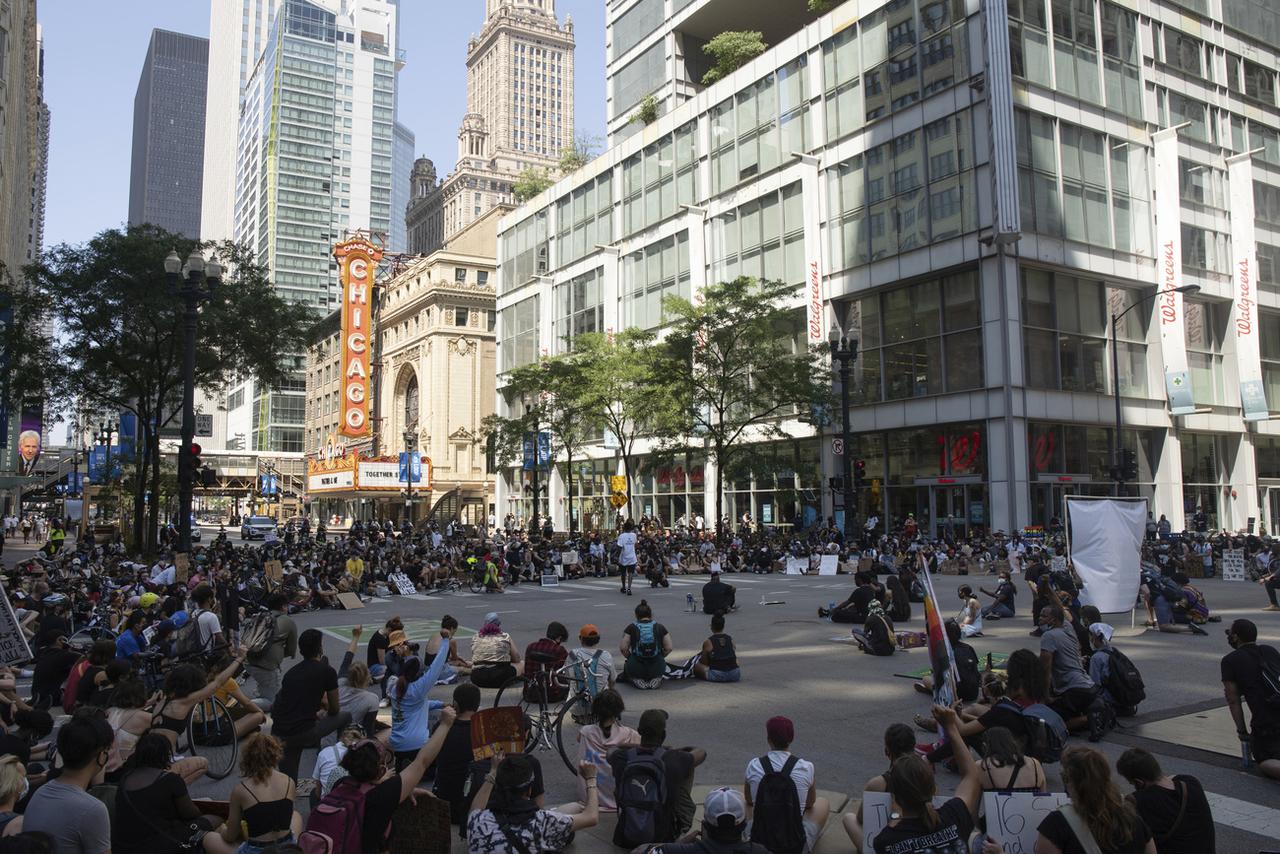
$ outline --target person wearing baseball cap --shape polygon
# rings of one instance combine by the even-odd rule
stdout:
[[[749,808],[757,803],[761,783],[769,774],[780,773],[794,781],[801,810],[805,854],[813,850],[830,813],[830,805],[827,799],[817,797],[814,763],[791,754],[790,747],[795,737],[794,724],[788,717],[776,716],[766,721],[766,734],[769,750],[765,755],[751,759],[746,768],[746,803]],[[749,830],[752,841],[774,840],[786,837],[788,828],[757,820]]]
[[[769,849],[744,837],[748,825],[746,803],[741,792],[730,787],[720,787],[709,792],[704,802],[704,814],[700,837],[690,833],[677,842],[650,846],[647,850],[652,854],[769,854]]]
[[[586,624],[578,631],[580,646],[569,651],[570,660],[581,663],[582,667],[575,671],[575,678],[579,676],[587,683],[588,691],[593,697],[606,688],[615,687],[617,673],[611,653],[599,645],[601,637],[599,630],[594,624]]]

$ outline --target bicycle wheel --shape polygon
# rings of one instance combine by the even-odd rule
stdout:
[[[482,579],[476,575],[473,574],[470,578],[469,585],[470,592],[475,593],[480,593],[484,591],[485,587]]]
[[[576,722],[572,715],[572,711],[576,705],[587,697],[585,691],[570,697],[561,707],[553,723],[555,742],[558,753],[571,774],[577,774],[577,768],[574,760],[570,756],[565,746],[565,727],[566,721],[576,727]],[[574,753],[576,757],[577,732],[575,727],[569,746],[575,747]]]
[[[493,707],[497,708],[504,705],[502,698],[506,697],[507,701],[506,705],[519,705],[527,711],[530,704],[524,700],[523,692],[525,681],[522,676],[516,676],[500,687],[494,701]],[[514,696],[515,702],[511,701]]]
[[[234,770],[238,752],[238,744],[234,720],[224,705],[217,698],[210,698],[194,708],[188,726],[187,734],[189,751],[194,755],[206,758],[209,764],[206,773],[211,779],[221,780]]]

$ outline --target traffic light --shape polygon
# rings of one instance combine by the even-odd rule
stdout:
[[[1122,449],[1121,454],[1121,475],[1124,482],[1134,482],[1138,480],[1138,468],[1136,452],[1130,449]]]
[[[192,443],[189,448],[188,475],[191,479],[193,483],[198,479],[198,473],[201,467],[201,461],[200,456],[202,449],[198,443]]]
[[[866,483],[866,463],[864,459],[857,459],[854,464],[853,475],[853,483],[855,489],[862,489]]]

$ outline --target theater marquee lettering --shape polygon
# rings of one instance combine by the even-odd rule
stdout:
[[[364,238],[356,238],[334,246],[334,254],[340,263],[343,293],[341,322],[342,344],[342,416],[339,432],[348,438],[360,438],[370,435],[369,397],[372,287],[378,263],[382,256],[382,250]]]

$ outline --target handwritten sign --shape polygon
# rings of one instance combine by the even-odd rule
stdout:
[[[479,761],[493,757],[497,748],[508,754],[523,752],[526,737],[525,720],[522,708],[518,705],[481,709],[473,714],[470,727],[471,743],[474,760]]]
[[[549,573],[540,575],[540,582],[542,587],[559,587],[559,576],[553,573]]]
[[[265,561],[264,568],[267,578],[275,582],[280,582],[282,579],[282,565],[281,561],[277,559]]]
[[[30,650],[11,605],[9,598],[0,584],[0,597],[3,601],[4,607],[0,611],[0,662],[9,665],[16,665],[24,663],[32,658]]]
[[[838,555],[830,554],[821,556],[818,575],[823,576],[833,576],[837,575],[838,567]]]
[[[989,792],[984,795],[983,804],[987,822],[987,834],[999,845],[1005,854],[1028,854],[1034,850],[1039,825],[1049,814],[1063,805],[1071,803],[1067,793],[1005,793]]]
[[[407,575],[402,572],[391,573],[389,578],[398,594],[402,595],[411,595],[417,592],[416,588]]]
[[[185,553],[179,553],[174,556],[175,578],[176,583],[185,584],[188,580],[189,560],[189,556]]]
[[[576,550],[567,550],[562,552],[561,564],[566,567],[573,566],[579,563],[579,557]]]
[[[1057,555],[1051,558],[1051,571],[1056,572],[1065,572],[1067,569],[1067,560],[1065,556]]]
[[[1227,581],[1245,581],[1245,564],[1244,551],[1240,549],[1228,549],[1223,552],[1223,564],[1222,580]]]
[[[874,854],[874,840],[884,828],[888,825],[892,810],[892,798],[890,794],[881,792],[865,792],[862,800],[864,841],[862,850],[863,854]],[[934,796],[932,805],[939,807],[951,798],[947,796]]]
[[[790,575],[802,575],[808,570],[808,558],[789,557],[786,558],[785,574]]]

